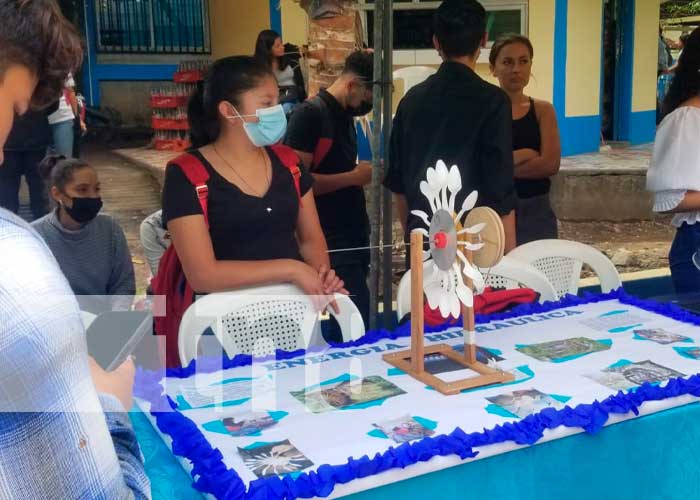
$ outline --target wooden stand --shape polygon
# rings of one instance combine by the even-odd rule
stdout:
[[[385,361],[445,395],[453,395],[467,389],[513,381],[514,375],[487,366],[476,360],[476,345],[469,341],[475,325],[473,307],[462,306],[463,324],[465,339],[464,354],[460,354],[447,344],[439,344],[425,348],[424,342],[424,314],[423,275],[423,235],[417,232],[412,232],[411,240],[411,350],[383,355]],[[446,382],[424,370],[425,356],[441,355],[479,374],[474,377],[452,382]],[[466,252],[467,260],[472,261],[471,252]],[[467,287],[473,287],[472,283],[467,281]]]

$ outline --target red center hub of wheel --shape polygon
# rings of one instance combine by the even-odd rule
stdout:
[[[447,234],[444,232],[437,232],[434,236],[434,243],[436,248],[439,249],[443,249],[447,247]]]

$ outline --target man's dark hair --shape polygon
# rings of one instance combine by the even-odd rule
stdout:
[[[483,6],[476,0],[444,0],[435,13],[433,19],[433,31],[439,43],[445,57],[450,58],[474,55],[478,50],[486,29],[486,12]]]
[[[373,79],[373,53],[366,51],[355,51],[346,58],[343,74],[353,74],[355,75],[369,86],[371,86]]]
[[[38,77],[38,83],[32,98],[32,106],[37,107],[46,106],[59,98],[68,74],[78,69],[82,61],[83,52],[80,38],[72,24],[65,19],[55,0],[0,0],[0,15],[2,19],[2,27],[0,31],[0,82],[10,66],[19,65],[26,67]]]

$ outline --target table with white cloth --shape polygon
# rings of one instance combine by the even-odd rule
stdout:
[[[410,325],[403,325],[394,332],[374,331],[350,345],[309,349],[260,360],[243,355],[230,359],[201,358],[187,368],[167,370],[167,374],[140,371],[137,377],[137,403],[154,428],[139,427],[140,436],[157,433],[193,479],[193,488],[211,498],[297,498],[355,496],[359,499],[390,498],[508,498],[700,498],[700,469],[695,444],[700,442],[700,374],[700,318],[672,306],[636,299],[620,292],[583,298],[569,297],[557,303],[521,306],[512,312],[476,319],[480,361],[512,373],[516,381],[445,396],[381,360],[384,354],[410,348]],[[426,328],[425,345],[444,343],[463,349],[462,330],[447,324],[440,328]],[[426,369],[449,381],[470,376],[442,357],[428,358]]]

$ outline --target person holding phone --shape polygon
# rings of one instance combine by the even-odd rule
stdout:
[[[151,493],[138,443],[126,411],[131,407],[135,367],[130,360],[108,373],[88,358],[84,330],[77,303],[58,265],[45,244],[27,223],[5,209],[0,209],[0,376],[0,476],[0,498],[125,498],[150,499]],[[3,158],[2,149],[16,115],[22,115],[31,107],[42,108],[58,100],[67,74],[79,67],[82,55],[80,38],[54,0],[0,0],[0,16],[4,22],[0,34],[0,170]]]
[[[40,166],[41,173],[48,181],[51,197],[57,205],[56,209],[31,225],[41,235],[53,253],[79,302],[82,309],[96,314],[108,310],[129,310],[135,294],[135,277],[129,248],[123,230],[115,220],[108,215],[99,213],[102,207],[101,188],[96,170],[84,161],[76,159],[67,159],[61,156],[47,156]]]

